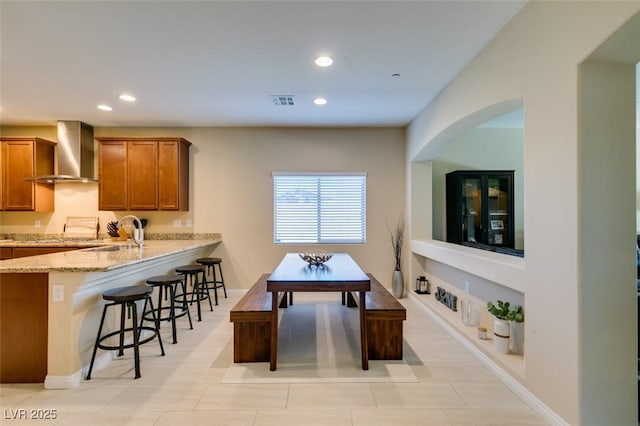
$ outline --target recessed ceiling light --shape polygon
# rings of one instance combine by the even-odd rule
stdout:
[[[101,104],[97,106],[97,108],[103,111],[112,111],[112,107],[111,107],[107,105]]]
[[[134,96],[127,94],[121,94],[120,96],[119,94],[119,99],[129,102],[133,102],[137,100],[136,99]]]
[[[321,67],[327,67],[333,64],[333,60],[331,57],[327,56],[320,56],[315,59],[315,64]]]
[[[321,106],[327,104],[327,100],[325,98],[319,97],[315,99],[314,98],[313,104]]]

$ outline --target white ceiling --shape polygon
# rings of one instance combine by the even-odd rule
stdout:
[[[527,2],[511,0],[437,1],[124,1],[33,1],[1,0],[0,5],[0,124],[51,125],[57,120],[81,120],[96,126],[392,126],[406,124],[432,99]],[[274,106],[269,95],[294,95],[296,106]],[[330,54],[335,60],[333,67],[322,69],[311,62],[319,54]],[[116,98],[125,91],[134,94],[139,100],[131,105]],[[324,107],[313,106],[312,99],[320,94],[329,101]],[[107,113],[97,110],[97,103],[111,104],[114,110]]]

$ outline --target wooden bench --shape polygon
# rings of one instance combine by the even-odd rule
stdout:
[[[270,274],[262,275],[252,287],[243,296],[230,311],[230,321],[234,323],[234,363],[253,362],[270,362],[271,306],[271,294],[266,289],[266,281]],[[371,281],[371,291],[366,293],[365,298],[369,360],[401,360],[403,355],[403,322],[406,318],[406,310],[371,274],[367,274]],[[356,299],[351,293],[347,293],[346,301],[348,306],[353,307],[357,306]],[[287,298],[280,294],[279,307],[287,308]],[[289,303],[291,303],[291,294],[289,294]]]
[[[230,321],[234,323],[234,363],[251,362],[270,362],[270,347],[272,304],[271,293],[267,292],[267,279],[270,274],[266,272],[257,281],[243,296],[230,311]],[[287,298],[280,295],[279,307],[287,307]]]
[[[371,274],[367,274],[371,281],[371,290],[365,294],[365,314],[367,322],[368,353],[370,360],[401,360],[403,356],[403,322],[406,318],[406,308]],[[358,299],[348,292],[347,297],[347,306],[356,308]]]

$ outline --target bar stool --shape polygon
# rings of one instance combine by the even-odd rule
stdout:
[[[222,259],[215,257],[205,257],[203,258],[196,259],[196,262],[202,265],[206,268],[207,273],[205,275],[205,285],[210,289],[214,289],[215,305],[218,305],[218,298],[217,289],[222,288],[224,292],[224,297],[227,298],[227,294],[223,276],[221,266]],[[220,280],[217,279],[216,270],[216,264],[220,275]],[[208,273],[213,279],[209,282],[206,278]]]
[[[104,305],[103,311],[97,336],[92,355],[89,369],[86,380],[90,380],[97,350],[99,348],[106,350],[113,350],[118,349],[118,356],[123,356],[123,349],[134,348],[135,379],[140,379],[139,346],[152,340],[157,336],[161,351],[163,357],[165,353],[159,330],[159,323],[155,313],[150,295],[152,294],[153,288],[142,286],[127,286],[112,289],[103,293],[102,298],[107,301],[111,302]],[[102,335],[102,331],[108,307],[119,305],[121,308],[120,328],[119,330]],[[138,326],[137,306],[135,302],[143,300],[149,303],[153,317],[154,327],[150,327],[142,326],[142,318]],[[119,344],[115,346],[101,343],[115,335],[119,335]],[[133,343],[124,344],[125,332],[132,332],[133,338]],[[130,315],[132,326],[125,328],[125,314],[127,310]],[[151,331],[153,334],[140,341],[140,335],[143,330]],[[144,317],[144,309],[141,317]]]
[[[183,286],[183,293],[185,290],[183,276],[176,274],[170,274],[151,277],[146,280],[146,284],[153,288],[158,288],[158,301],[156,309],[147,311],[145,302],[144,316],[144,320],[151,320],[150,317],[155,316],[158,321],[158,329],[161,321],[171,321],[173,340],[173,344],[177,344],[176,319],[181,317],[187,314],[191,330],[193,327],[191,317],[186,301],[177,307],[175,303],[176,293],[176,288],[179,284]],[[165,301],[169,300],[169,306],[163,306],[163,294]],[[162,313],[167,311],[167,315]],[[177,312],[178,309],[182,312]]]
[[[201,322],[201,306],[200,302],[203,300],[208,299],[211,311],[213,311],[209,290],[205,284],[205,268],[201,265],[186,265],[175,268],[176,273],[184,275],[185,290],[186,290],[189,284],[192,286],[192,291],[184,291],[182,295],[179,295],[177,300],[186,303],[187,299],[187,295],[191,295],[191,299],[189,303],[192,304],[195,299],[197,303],[198,321]],[[202,274],[202,280],[198,279],[200,274]]]

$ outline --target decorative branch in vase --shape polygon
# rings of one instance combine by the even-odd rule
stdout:
[[[393,229],[389,229],[390,236],[395,258],[395,268],[393,274],[392,287],[393,295],[397,298],[402,298],[404,294],[404,281],[401,268],[402,264],[402,249],[404,240],[405,224],[405,220],[404,215],[401,215],[396,225]]]

